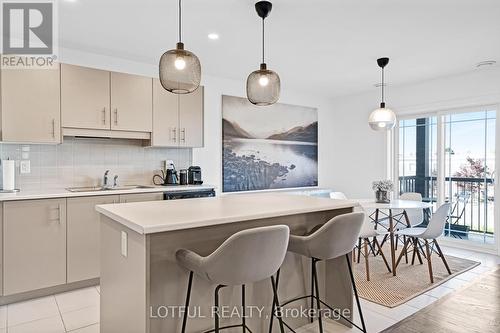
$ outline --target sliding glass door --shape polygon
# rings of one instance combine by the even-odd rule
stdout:
[[[422,117],[405,118],[399,121],[396,136],[397,153],[395,162],[397,166],[396,170],[399,187],[399,194],[406,192],[420,192],[424,200],[433,203],[434,209],[440,204],[447,202],[452,203],[452,211],[446,225],[445,236],[458,241],[471,242],[468,244],[495,244],[495,179],[496,156],[495,152],[496,130],[496,108],[490,107],[475,110],[440,112]]]
[[[451,216],[445,232],[447,236],[459,239],[469,240],[474,242],[494,244],[494,213],[495,197],[493,180],[495,168],[495,132],[496,112],[492,110],[444,115],[445,151],[444,159],[445,181],[445,200],[453,203]]]

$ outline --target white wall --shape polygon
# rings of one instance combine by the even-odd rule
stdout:
[[[217,186],[220,190],[222,187],[222,95],[229,95],[246,97],[246,77],[242,77],[241,80],[232,80],[207,76],[202,76],[202,83],[205,87],[205,131],[204,136],[205,144],[203,148],[193,149],[193,164],[202,167],[204,183]],[[319,128],[319,162],[319,187],[328,186],[332,184],[329,180],[332,169],[335,163],[328,157],[331,153],[334,138],[331,126],[333,112],[332,103],[329,99],[295,92],[287,89],[286,82],[282,82],[282,90],[280,102],[318,108]],[[61,62],[109,70],[121,71],[136,74],[156,77],[158,72],[157,65],[140,63],[73,50],[61,49]]]
[[[371,130],[368,125],[367,120],[371,111],[378,106],[380,95],[378,90],[374,89],[367,93],[335,99],[333,103],[334,112],[328,115],[332,118],[327,121],[331,126],[333,134],[331,153],[325,156],[329,161],[323,161],[325,165],[333,166],[334,172],[328,174],[324,179],[324,185],[333,187],[351,197],[364,197],[373,195],[371,188],[371,181],[385,178],[387,174],[387,160],[388,156],[386,135]],[[435,79],[420,83],[397,86],[389,86],[386,93],[388,105],[399,115],[415,114],[457,108],[500,103],[500,69],[491,69],[471,72],[466,74]]]

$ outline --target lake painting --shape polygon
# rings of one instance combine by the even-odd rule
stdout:
[[[254,106],[245,98],[222,95],[223,161],[223,192],[247,191],[318,186],[318,126],[317,109],[313,108],[278,103],[271,106],[263,107]]]

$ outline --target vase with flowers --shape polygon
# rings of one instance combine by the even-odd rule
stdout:
[[[393,191],[393,186],[394,188],[393,182],[390,180],[382,180],[380,181],[374,181],[372,184],[372,188],[375,192],[376,200],[377,203],[388,203],[390,202],[389,193]]]

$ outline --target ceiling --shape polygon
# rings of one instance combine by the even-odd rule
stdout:
[[[500,1],[496,0],[304,0],[274,0],[272,13],[266,22],[268,67],[280,73],[283,88],[331,97],[371,90],[380,79],[376,59],[383,56],[392,58],[387,70],[388,85],[396,85],[472,71],[476,63],[486,60],[500,60]],[[177,0],[59,0],[60,43],[63,47],[157,65],[159,57],[165,50],[174,48],[177,41]],[[183,0],[183,39],[186,48],[196,53],[202,62],[203,74],[245,81],[248,74],[259,67],[261,49],[260,42],[261,26],[251,0]],[[220,40],[208,40],[207,35],[212,32],[220,34]]]

